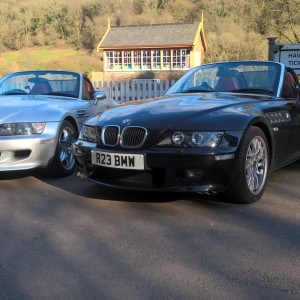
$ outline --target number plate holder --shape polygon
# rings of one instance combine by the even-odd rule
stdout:
[[[104,167],[123,169],[141,170],[145,170],[144,155],[142,154],[134,154],[116,153],[106,152],[94,150],[92,150],[91,153],[91,158],[92,164]]]

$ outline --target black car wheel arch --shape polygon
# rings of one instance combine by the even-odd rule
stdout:
[[[237,157],[237,166],[234,178],[224,194],[227,200],[231,202],[238,203],[249,204],[258,201],[261,197],[266,186],[269,170],[269,147],[267,139],[263,131],[258,127],[252,126],[247,130],[241,143]]]

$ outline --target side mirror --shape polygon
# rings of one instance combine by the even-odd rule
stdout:
[[[96,92],[95,92],[93,97],[94,99],[94,104],[96,105],[99,100],[107,99],[106,98],[106,94],[102,91],[98,91]]]

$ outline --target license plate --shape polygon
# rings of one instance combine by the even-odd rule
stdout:
[[[92,151],[92,164],[101,166],[106,167],[114,168],[125,169],[144,170],[144,155],[138,154],[127,154],[113,153],[97,151]]]

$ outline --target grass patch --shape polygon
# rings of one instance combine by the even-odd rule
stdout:
[[[26,70],[43,69],[62,69],[86,73],[93,71],[99,71],[100,64],[100,60],[97,53],[84,50],[75,50],[71,48],[44,48],[33,48],[23,49],[19,51],[8,51],[0,54],[0,75],[2,76],[7,73]]]

